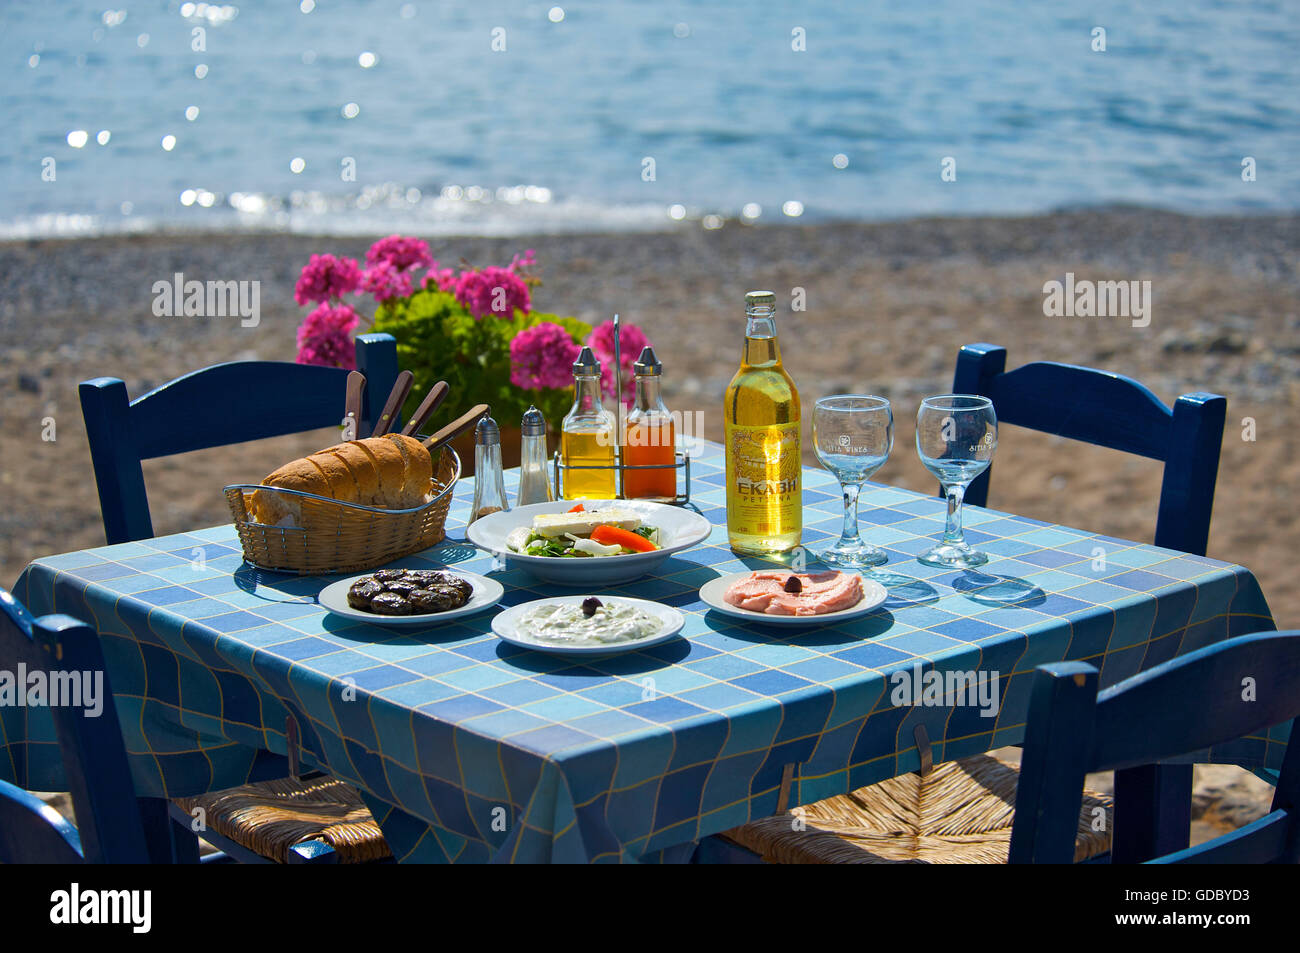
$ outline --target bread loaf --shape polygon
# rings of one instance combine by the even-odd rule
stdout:
[[[345,502],[390,509],[406,509],[420,506],[430,498],[432,491],[432,459],[420,440],[401,434],[388,434],[384,436],[342,443],[288,463],[268,475],[262,482],[263,486],[300,491]],[[257,491],[252,494],[249,510],[255,522],[273,525],[302,526],[301,501],[292,495]]]

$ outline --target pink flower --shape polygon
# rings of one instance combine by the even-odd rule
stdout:
[[[515,255],[507,269],[511,272],[518,273],[528,268],[536,265],[535,249],[527,249],[522,256]]]
[[[412,293],[412,279],[408,272],[399,270],[390,261],[380,261],[367,269],[362,279],[361,286],[362,290],[373,294],[376,301],[381,304],[395,297],[406,297]]]
[[[581,348],[562,327],[548,321],[519,333],[510,342],[511,365],[511,381],[515,386],[528,390],[565,388],[572,383],[572,365]]]
[[[345,294],[354,293],[360,285],[362,278],[361,270],[356,260],[325,254],[312,254],[308,264],[303,269],[295,287],[295,300],[300,305],[336,300]]]
[[[455,297],[477,320],[490,313],[507,320],[513,319],[516,309],[526,314],[530,309],[530,293],[525,282],[507,268],[489,267],[479,272],[468,270],[462,272],[457,280],[454,291]]]
[[[357,313],[348,305],[332,306],[323,302],[306,317],[297,332],[298,363],[331,366],[355,370],[355,350],[351,334],[360,321]]]
[[[622,399],[625,404],[630,404],[635,398],[635,380],[633,367],[643,348],[651,343],[640,327],[633,324],[620,322],[620,353],[623,389]],[[614,348],[613,321],[609,320],[594,328],[587,342],[602,365],[602,391],[605,397],[613,399],[616,385],[614,365]]]
[[[366,257],[367,266],[372,268],[379,263],[388,263],[399,271],[420,267],[433,269],[437,267],[437,262],[433,259],[427,242],[418,238],[401,236],[396,234],[376,241],[367,252]]]
[[[426,289],[433,287],[445,292],[453,290],[456,284],[455,272],[453,268],[439,268],[435,266],[424,278],[422,287]]]

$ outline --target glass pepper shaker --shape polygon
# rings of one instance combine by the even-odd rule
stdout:
[[[470,522],[491,514],[510,509],[505,494],[499,427],[492,417],[488,416],[479,420],[475,429],[475,460],[474,493]]]
[[[549,502],[553,500],[552,490],[547,472],[546,419],[535,406],[531,406],[522,419],[522,425],[520,475],[516,506],[522,506],[535,503]]]

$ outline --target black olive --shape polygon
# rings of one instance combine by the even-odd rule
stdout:
[[[597,597],[588,597],[582,602],[581,606],[584,616],[588,618],[592,617],[595,613],[603,604]]]
[[[787,580],[783,588],[787,593],[800,593],[803,587],[799,578],[795,575],[791,575]]]

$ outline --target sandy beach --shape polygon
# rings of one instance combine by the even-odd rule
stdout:
[[[1291,555],[1300,531],[1286,488],[1299,482],[1300,312],[1297,305],[1300,216],[1199,218],[1142,210],[1109,210],[1024,218],[939,219],[863,225],[685,227],[662,233],[436,241],[433,253],[445,263],[504,264],[515,252],[535,247],[544,279],[534,307],[596,322],[616,311],[647,329],[665,366],[665,397],[672,410],[703,412],[706,438],[721,436],[720,396],[738,361],[744,291],[767,286],[778,293],[783,353],[806,403],[836,392],[873,392],[892,398],[898,423],[894,456],[876,479],[921,490],[934,486],[914,454],[912,421],[921,397],[950,390],[955,354],[962,343],[986,341],[1008,346],[1011,366],[1031,360],[1057,360],[1102,367],[1139,378],[1167,402],[1195,389],[1218,392],[1230,400],[1209,550],[1211,556],[1247,565],[1259,576],[1281,629],[1300,619]],[[230,359],[291,360],[301,311],[292,300],[293,281],[311,252],[363,255],[370,241],[283,234],[188,234],[0,243],[0,390],[6,407],[0,427],[0,483],[10,504],[0,513],[0,580],[9,585],[33,557],[102,544],[103,536],[76,388],[79,381],[101,375],[122,377],[133,396],[190,369]],[[1152,539],[1160,465],[1007,427],[1001,431],[990,506],[1127,538]],[[285,460],[333,441],[334,433],[323,431],[145,464],[156,533],[165,534],[226,521],[222,485],[256,480]],[[261,281],[261,321],[242,328],[239,320],[154,317],[152,284],[180,272],[188,278]],[[1150,326],[1136,329],[1126,318],[1048,318],[1043,313],[1043,284],[1068,273],[1095,280],[1151,280]],[[1198,768],[1196,841],[1264,814],[1271,789],[1238,768]],[[801,287],[808,310],[791,314],[788,302]]]
[[[523,248],[536,248],[544,280],[534,306],[596,322],[616,311],[647,329],[665,365],[665,398],[673,410],[704,412],[705,436],[721,435],[720,395],[738,360],[743,293],[768,286],[779,294],[783,353],[807,405],[824,394],[849,391],[884,394],[894,401],[898,424],[895,453],[877,479],[918,489],[932,486],[912,447],[914,410],[922,396],[949,390],[956,351],[963,342],[987,341],[1008,346],[1011,366],[1030,360],[1070,361],[1135,376],[1168,402],[1184,391],[1211,390],[1230,399],[1209,554],[1246,565],[1260,577],[1281,627],[1300,617],[1289,557],[1300,529],[1286,488],[1300,477],[1297,429],[1300,394],[1300,311],[1296,304],[1300,216],[1197,218],[1143,210],[1114,210],[1022,218],[937,219],[866,225],[684,227],[666,233],[437,240],[433,253],[445,262],[501,263]],[[285,234],[187,234],[0,243],[0,383],[6,407],[0,431],[0,484],[11,503],[0,516],[0,577],[9,583],[34,556],[96,545],[103,539],[76,388],[80,380],[103,375],[123,377],[132,396],[197,366],[234,359],[291,360],[301,311],[291,299],[294,279],[311,252],[363,255],[369,240]],[[1127,538],[1152,538],[1160,465],[1006,427],[1001,436],[989,505]],[[165,534],[225,520],[222,484],[257,480],[277,464],[330,438],[318,433],[145,464],[156,531]],[[1151,280],[1152,322],[1142,329],[1123,318],[1044,317],[1042,285],[1067,273],[1096,280]],[[180,271],[190,278],[261,281],[261,321],[243,328],[237,318],[155,318],[152,285]],[[788,313],[794,288],[805,289],[807,311]],[[55,440],[43,440],[52,417]]]

